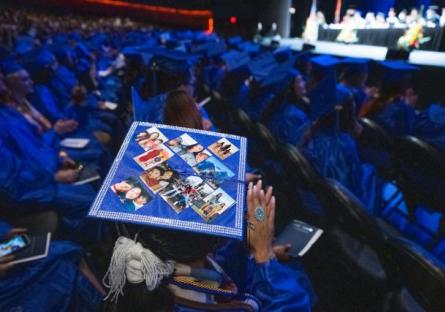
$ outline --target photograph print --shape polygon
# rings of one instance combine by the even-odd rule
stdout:
[[[223,190],[220,187],[201,201],[197,201],[193,202],[191,206],[193,210],[199,214],[206,222],[210,222],[214,220],[225,211],[234,205],[235,201]]]
[[[142,186],[138,179],[134,177],[128,177],[127,179],[119,181],[111,186],[112,191],[119,199],[125,209],[129,212],[135,212],[150,202],[152,198],[148,193]]]
[[[173,153],[167,148],[163,145],[159,145],[144,153],[133,158],[144,170],[149,170],[154,167],[162,163],[167,160],[173,156]]]
[[[223,160],[234,154],[240,150],[233,144],[228,140],[226,138],[222,138],[210,146],[209,145],[209,150],[212,152],[221,159]]]
[[[160,145],[165,143],[168,139],[155,127],[151,127],[151,128],[137,134],[136,138],[136,142],[146,151],[148,151]]]
[[[189,135],[188,134],[184,134],[168,142],[167,145],[170,148],[184,160],[188,165],[192,167],[201,162],[209,158],[211,155],[206,149]]]
[[[148,187],[152,192],[156,193],[168,186],[171,183],[178,177],[178,173],[170,167],[170,166],[166,161],[150,169],[145,171],[141,174],[140,178]]]
[[[202,178],[214,189],[218,188],[222,183],[231,179],[234,178],[235,174],[215,157],[211,157],[206,160],[198,164],[193,168],[199,175]]]

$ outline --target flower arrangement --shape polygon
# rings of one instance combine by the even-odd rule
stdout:
[[[423,23],[420,21],[410,27],[404,34],[404,35],[399,38],[398,43],[399,48],[409,51],[419,48],[421,44],[427,42],[432,38],[428,37],[424,37],[423,28],[424,28]]]

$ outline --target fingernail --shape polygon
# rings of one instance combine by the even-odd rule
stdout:
[[[252,189],[253,185],[252,181],[251,183],[250,181],[249,184],[248,188],[251,189]]]

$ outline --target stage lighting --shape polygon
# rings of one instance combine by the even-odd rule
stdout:
[[[231,24],[233,24],[237,23],[237,17],[233,16],[231,16],[229,20]]]
[[[294,7],[290,7],[289,9],[289,13],[291,14],[295,14],[296,13],[296,9]]]

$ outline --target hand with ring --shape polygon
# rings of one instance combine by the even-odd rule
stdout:
[[[262,182],[260,179],[255,185],[250,182],[247,195],[247,204],[248,210],[247,214],[248,224],[248,238],[250,250],[257,263],[264,263],[274,257],[274,252],[272,246],[272,242],[274,238],[275,204],[275,198],[272,194],[272,187],[268,188],[266,193],[262,188]]]

